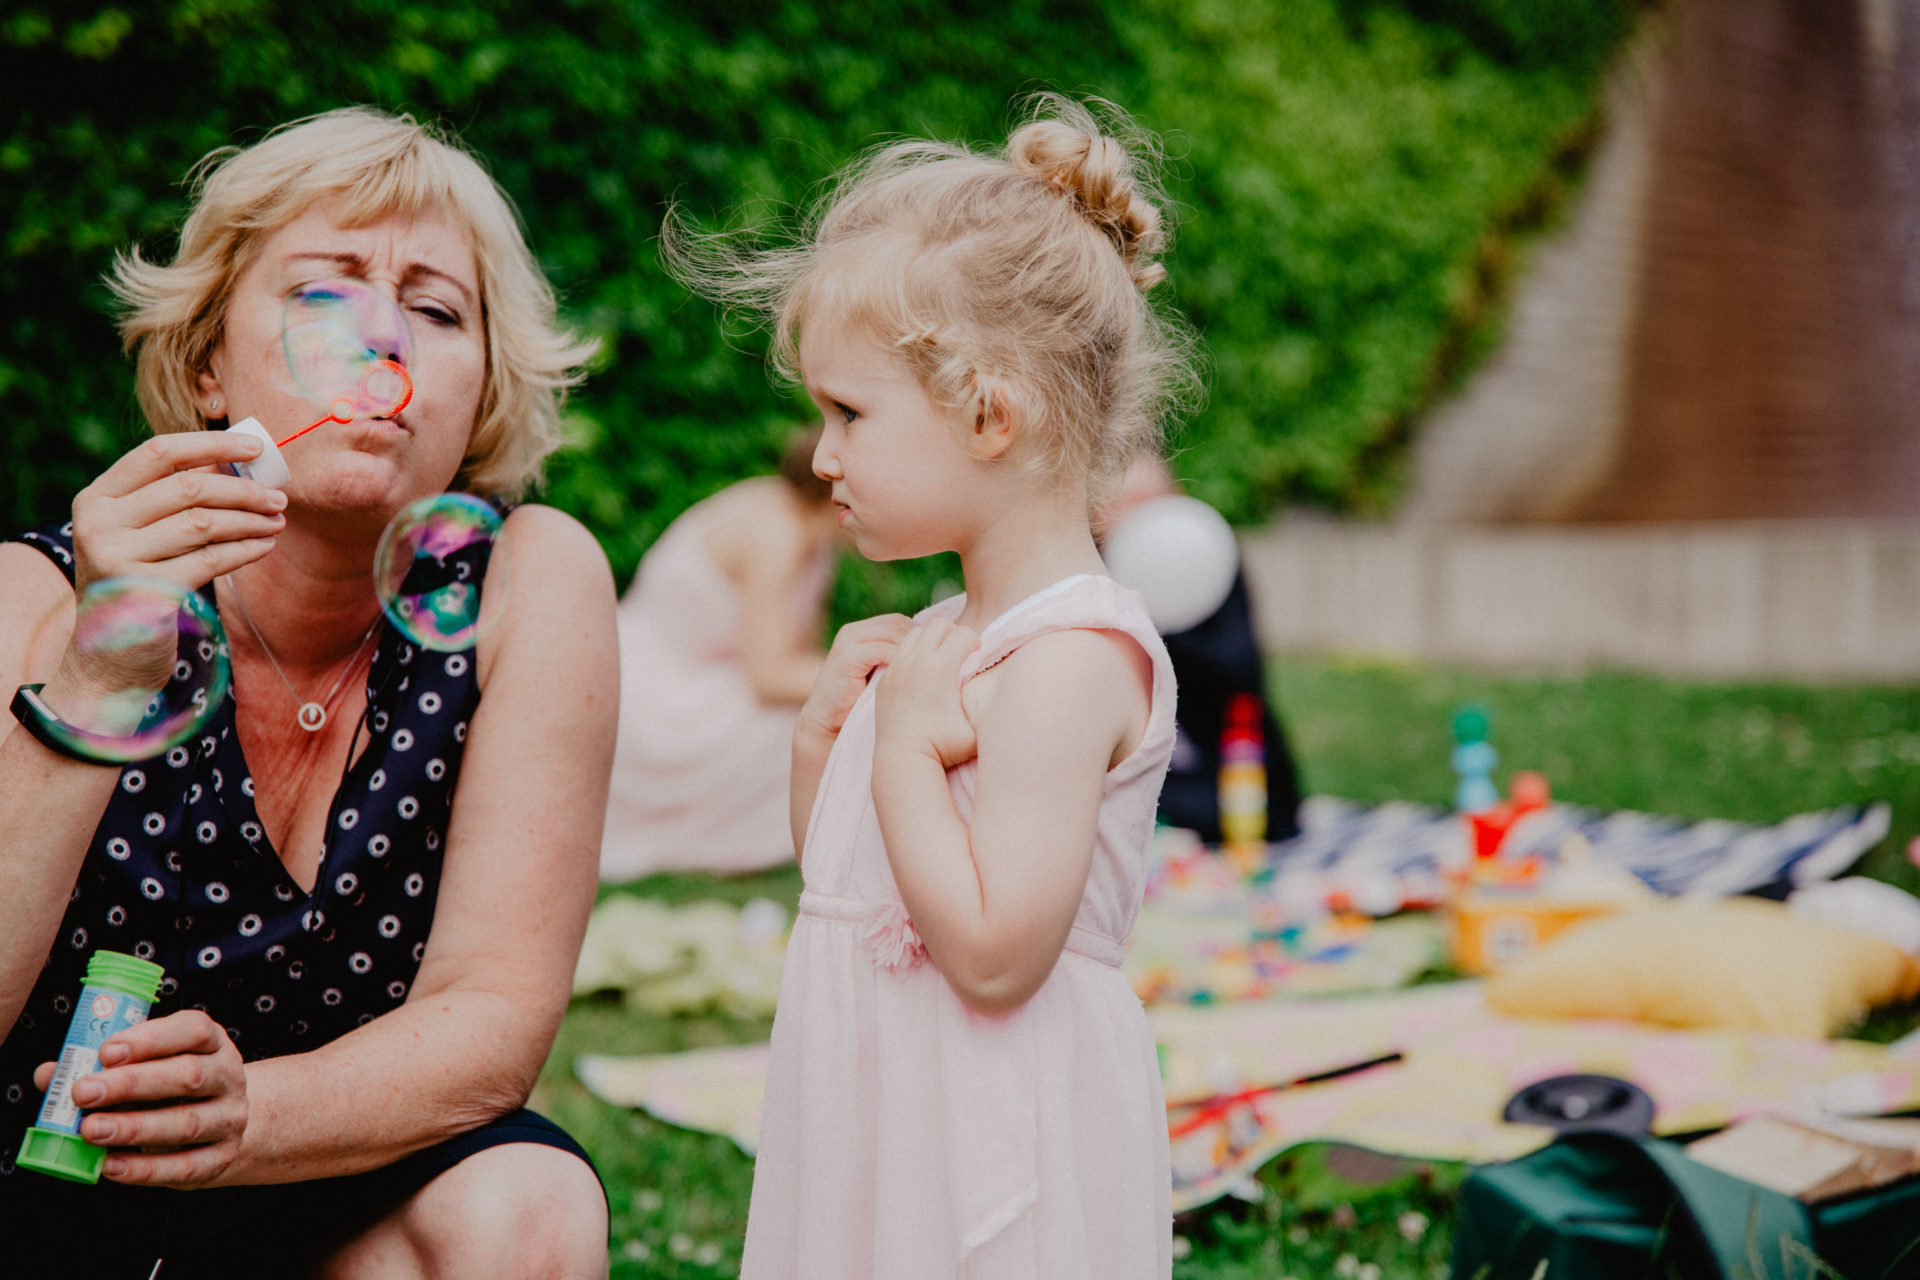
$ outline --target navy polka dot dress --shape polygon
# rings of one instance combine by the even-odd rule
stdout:
[[[35,1066],[57,1057],[91,952],[102,947],[154,960],[168,971],[153,1015],[199,1008],[220,1022],[247,1061],[311,1050],[401,1004],[417,973],[434,915],[445,838],[468,725],[480,698],[472,654],[417,649],[383,620],[367,683],[366,744],[332,799],[318,878],[311,894],[296,886],[266,838],[254,802],[254,785],[235,730],[232,692],[197,738],[153,759],[127,765],[95,832],[52,952],[20,1017],[0,1045],[0,1177],[13,1176],[21,1134],[37,1117],[41,1096],[31,1080]],[[72,575],[71,524],[21,536]],[[474,551],[473,580],[484,578],[485,546]]]

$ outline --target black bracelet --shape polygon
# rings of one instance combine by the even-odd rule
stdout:
[[[38,695],[44,684],[24,684],[17,689],[10,705],[11,713],[24,730],[44,747],[64,757],[85,763],[119,768],[125,762],[105,756],[93,754],[64,740],[55,730],[55,726],[63,727],[75,735],[83,735],[83,731],[69,725],[50,709]]]

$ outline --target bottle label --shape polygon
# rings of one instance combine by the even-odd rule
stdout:
[[[74,1013],[36,1127],[78,1135],[81,1112],[70,1096],[73,1085],[82,1077],[99,1069],[99,1047],[110,1037],[147,1019],[150,1004],[130,994],[86,985]]]

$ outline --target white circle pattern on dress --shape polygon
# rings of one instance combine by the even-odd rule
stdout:
[[[145,789],[146,777],[144,771],[129,768],[123,773],[121,781],[122,788],[130,794],[138,793]]]
[[[116,861],[125,862],[131,855],[131,845],[125,838],[116,836],[109,839],[105,845],[105,851],[109,857]]]
[[[402,818],[410,820],[416,817],[420,810],[419,801],[411,795],[402,797],[397,806],[397,811]]]
[[[205,887],[204,892],[208,900],[217,904],[226,902],[230,895],[229,888],[221,881],[209,881]]]

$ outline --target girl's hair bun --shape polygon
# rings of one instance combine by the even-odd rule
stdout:
[[[1079,104],[1050,94],[1041,95],[1036,105],[1041,114],[1016,129],[1007,142],[1007,159],[1016,170],[1036,177],[1073,202],[1077,209],[1112,241],[1138,289],[1147,290],[1165,278],[1166,270],[1155,258],[1165,245],[1161,212],[1152,198],[1151,147],[1143,142],[1138,155],[1123,140],[1105,133],[1098,118]]]

